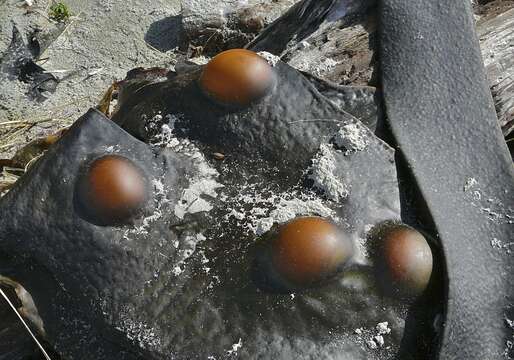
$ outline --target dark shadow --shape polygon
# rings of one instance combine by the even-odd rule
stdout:
[[[176,15],[174,16],[168,17],[157,21],[151,24],[144,38],[149,45],[158,50],[164,52],[171,50],[179,46],[179,42],[180,36],[179,36],[181,25],[181,15]]]
[[[433,254],[433,272],[429,283],[423,295],[414,302],[408,311],[405,323],[404,335],[396,360],[427,359],[437,358],[443,330],[443,323],[446,318],[446,307],[448,296],[448,277],[446,267],[446,260],[438,239],[437,230],[426,201],[421,195],[419,188],[406,160],[400,152],[396,152],[396,159],[399,187],[400,191],[401,217],[403,222],[421,231],[428,241]],[[395,141],[388,127],[390,140]]]
[[[3,297],[0,297],[0,334],[0,359],[46,360],[20,321]],[[42,296],[44,300],[39,296],[35,299],[38,304],[39,316],[42,312],[48,294],[55,294],[58,290],[55,283],[44,269],[38,267],[36,263],[22,260],[6,253],[2,251],[0,253],[0,275],[5,276],[23,285],[26,290],[32,295],[37,294]],[[27,320],[27,323],[46,351],[51,358],[57,360],[61,358],[54,350],[50,344],[41,336],[31,322]],[[17,294],[12,287],[0,283],[0,287],[18,309],[22,304]],[[32,282],[26,281],[27,276],[34,280]]]
[[[396,149],[395,157],[400,197],[400,208],[402,222],[420,231],[427,238],[433,254],[433,272],[427,288],[421,296],[411,303],[406,315],[404,333],[399,350],[394,359],[399,360],[410,360],[433,359],[438,358],[438,354],[442,340],[443,324],[446,318],[446,310],[448,295],[448,279],[445,256],[440,244],[437,229],[427,204],[421,193],[419,187],[406,159],[398,149],[386,116],[381,92],[377,91],[375,98],[379,113],[376,134],[389,145]],[[380,77],[377,77],[378,86],[380,87]],[[380,62],[376,61],[376,67],[380,66]]]

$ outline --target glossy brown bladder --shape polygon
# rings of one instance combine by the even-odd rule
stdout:
[[[395,293],[399,295],[405,295],[416,296],[421,294],[427,287],[431,278],[433,267],[433,258],[431,249],[425,237],[418,231],[406,225],[400,224],[383,225],[383,228],[376,232],[374,259],[376,276],[382,289],[389,293]]]
[[[202,89],[210,98],[222,104],[237,106],[245,106],[256,100],[262,98],[270,89],[273,86],[275,79],[273,68],[262,57],[251,51],[243,49],[232,49],[221,53],[214,57],[204,68],[199,81]]]
[[[82,208],[87,214],[98,222],[104,224],[113,224],[126,222],[136,214],[144,205],[147,199],[147,182],[143,171],[127,158],[119,155],[107,155],[94,160],[80,176],[78,184],[78,199]]]
[[[339,273],[351,257],[353,253],[353,249],[350,239],[334,224],[328,220],[320,217],[300,217],[279,226],[266,235],[261,248],[258,251],[256,265],[258,273],[253,279],[257,279],[257,285],[265,290],[276,289],[287,291],[305,288],[320,284]]]

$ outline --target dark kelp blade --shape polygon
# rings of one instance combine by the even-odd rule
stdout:
[[[114,152],[133,160],[153,178],[160,179],[169,168],[163,166],[164,158],[155,158],[152,151],[144,144],[129,136],[125,132],[96,110],[91,110],[87,115],[77,121],[61,140],[49,149],[46,155],[40,159],[1,201],[2,214],[10,213],[10,219],[16,219],[16,223],[5,226],[5,217],[1,219],[2,248],[17,249],[12,255],[16,259],[13,275],[33,296],[44,324],[50,343],[61,349],[61,355],[66,356],[72,354],[80,358],[101,357],[126,359],[153,358],[116,331],[109,332],[107,338],[83,333],[80,329],[86,323],[94,329],[105,329],[107,320],[101,318],[98,305],[90,302],[99,294],[110,288],[120,297],[125,299],[133,284],[147,281],[132,279],[126,283],[127,287],[106,284],[112,280],[113,270],[121,264],[115,265],[110,261],[136,264],[141,259],[147,259],[151,261],[138,270],[123,269],[123,277],[127,280],[133,276],[149,279],[152,275],[142,268],[159,259],[140,253],[119,249],[111,253],[117,246],[113,243],[123,241],[123,232],[114,227],[98,226],[85,220],[76,200],[76,184],[88,162],[96,157]],[[4,236],[12,230],[19,231],[23,228],[16,225],[21,216],[25,216],[23,222],[35,220],[40,224],[36,227],[49,235],[41,236],[30,231],[20,235],[14,243],[4,242]],[[61,238],[53,231],[59,228],[75,228],[79,237]],[[175,179],[174,171],[181,166],[177,164],[165,178],[173,188]],[[102,268],[100,278],[93,274],[98,272],[87,268],[91,265]],[[77,253],[72,254],[72,249],[85,248],[84,258]],[[101,261],[95,265],[87,260],[91,256]],[[23,253],[28,255],[27,262],[17,256]],[[148,244],[138,249],[144,252],[149,251]],[[84,341],[92,346],[83,347],[77,341]],[[152,211],[153,202],[147,205],[148,211]],[[48,216],[57,212],[63,211],[60,215]],[[71,271],[65,270],[71,266],[77,268]],[[105,255],[95,253],[94,247]],[[127,256],[133,260],[121,259]],[[58,284],[65,286],[66,292]],[[67,309],[62,314],[60,309]],[[157,249],[150,251],[155,254]]]
[[[494,358],[505,352],[507,344],[512,341],[512,330],[505,321],[505,314],[512,312],[513,282],[513,256],[501,245],[512,242],[513,195],[514,169],[497,120],[493,103],[485,78],[484,68],[472,19],[471,4],[465,0],[449,3],[443,0],[427,2],[422,0],[383,0],[381,10],[381,67],[385,107],[393,135],[428,208],[425,218],[427,223],[434,222],[432,231],[437,232],[443,252],[447,276],[447,302],[439,359],[468,358]],[[479,149],[476,144],[488,144]]]
[[[36,299],[50,339],[66,355],[83,358],[95,351],[122,359],[132,359],[143,353],[146,358],[174,352],[185,358],[225,354],[239,337],[244,338],[243,356],[259,354],[266,358],[282,350],[287,343],[291,356],[307,354],[331,357],[340,352],[353,359],[368,359],[370,355],[357,344],[353,330],[362,323],[353,315],[362,301],[381,312],[367,312],[371,325],[386,320],[396,329],[389,337],[393,349],[399,346],[403,327],[400,313],[372,290],[353,292],[338,280],[325,288],[298,295],[298,302],[288,303],[272,295],[259,293],[249,277],[247,250],[256,239],[243,224],[235,224],[228,214],[232,199],[247,190],[246,181],[251,180],[258,194],[267,194],[271,191],[287,192],[288,196],[314,196],[314,207],[299,211],[298,215],[315,215],[319,206],[329,206],[331,214],[349,227],[352,239],[363,237],[369,224],[399,217],[399,197],[393,150],[355,118],[339,109],[305,76],[281,62],[275,68],[277,84],[267,96],[244,108],[227,107],[211,101],[198,86],[200,68],[138,86],[122,102],[112,121],[93,110],[76,122],[63,138],[46,153],[1,201],[1,211],[11,215],[0,221],[3,244],[35,263],[41,263],[49,273],[39,271],[19,277]],[[150,223],[147,236],[123,225],[109,226],[92,223],[74,205],[77,181],[94,161],[112,150],[136,162],[146,172],[149,182],[166,180],[166,208],[159,209],[163,216]],[[212,211],[205,213],[177,214],[177,208],[184,207],[180,199],[195,192],[195,174],[190,168],[201,154],[193,152],[187,159],[172,144],[181,141],[187,150],[193,145],[206,155],[220,150],[229,155],[223,162],[215,162],[228,196],[212,200]],[[344,179],[349,192],[333,194],[313,186],[306,177],[306,170],[320,156],[327,156],[334,166],[333,178]],[[142,143],[118,127],[117,122],[135,136],[151,143],[155,140],[151,129],[154,119],[176,118],[167,125],[174,137],[160,147]],[[183,251],[172,244],[187,244],[195,234],[205,234],[206,239],[187,266],[179,262]],[[143,339],[141,343],[128,340],[134,324],[147,323],[156,333],[154,338],[145,333],[144,328],[136,331]],[[342,324],[347,327],[343,341],[328,333]],[[205,272],[201,253],[210,257],[209,273]],[[197,317],[183,319],[185,309],[193,309]],[[384,348],[372,354],[378,359],[389,351]],[[269,337],[283,339],[269,348]],[[10,219],[14,218],[28,226],[18,227]],[[317,340],[319,336],[330,342],[327,346]],[[67,288],[65,294],[54,279]],[[59,304],[62,311],[57,311],[51,304]],[[82,324],[92,329],[82,333]],[[352,296],[339,296],[346,291],[352,292]],[[221,283],[212,283],[215,275]],[[212,198],[212,193],[198,201]],[[144,219],[134,219],[139,225]]]
[[[51,74],[46,72],[42,67],[35,63],[31,52],[17,27],[13,24],[12,37],[11,43],[2,56],[0,60],[0,72],[5,74],[9,78],[14,78],[31,85],[31,87],[28,93],[29,97],[40,102],[46,99],[45,93],[54,93],[58,83],[57,78]]]

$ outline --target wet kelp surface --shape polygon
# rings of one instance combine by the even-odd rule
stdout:
[[[398,173],[394,150],[380,138],[386,135],[379,104],[381,95],[372,87],[348,87],[336,85],[293,69],[269,53],[262,53],[272,71],[272,80],[264,93],[245,104],[217,102],[201,82],[205,68],[191,63],[178,64],[176,73],[161,69],[135,69],[117,86],[117,104],[111,119],[94,109],[80,118],[16,184],[1,201],[0,237],[7,264],[4,274],[19,283],[32,295],[45,332],[37,332],[54,357],[112,359],[277,358],[305,359],[314,358],[354,359],[417,358],[435,352],[444,300],[437,282],[429,284],[426,294],[415,301],[383,293],[374,269],[372,230],[385,221],[403,221],[419,227],[418,220],[407,213],[399,189],[404,174]],[[343,231],[352,244],[352,256],[339,273],[314,286],[291,288],[283,284],[263,284],[255,261],[260,243],[280,225],[303,215],[327,218]],[[119,212],[123,206],[109,207],[121,198],[84,207],[84,190],[96,164],[107,157],[121,159],[137,169],[143,191],[134,211]],[[11,342],[7,336],[0,343],[7,350],[4,359],[23,359],[34,355],[25,342]],[[6,331],[15,338],[24,332],[13,320]],[[331,12],[323,12],[310,26],[314,28]],[[105,185],[115,180],[106,175],[97,182]],[[135,182],[116,180],[120,186],[133,186]],[[106,208],[118,213],[111,218]],[[430,241],[435,256],[437,243]]]
[[[2,200],[1,232],[4,246],[15,260],[13,276],[32,294],[45,325],[48,342],[65,358],[195,358],[240,356],[246,358],[393,358],[415,344],[401,345],[407,317],[413,304],[380,294],[374,278],[367,240],[368,230],[385,220],[402,220],[394,151],[373,133],[376,121],[367,121],[371,129],[352,114],[359,102],[369,103],[370,93],[361,89],[341,88],[307,77],[279,61],[271,61],[274,83],[262,97],[242,106],[220,104],[204,93],[199,80],[203,68],[191,65],[179,73],[132,75],[119,85],[118,109],[110,120],[94,109],[84,115]],[[276,225],[300,216],[321,216],[331,219],[349,235],[356,253],[341,274],[313,288],[277,292],[264,290],[251,278],[255,243]],[[84,214],[77,199],[78,184],[94,160],[113,154],[128,159],[142,171],[149,196],[141,210],[126,223],[100,224]],[[335,103],[319,89],[328,88],[342,99],[353,93],[347,102]],[[45,270],[27,273],[18,270],[31,265]],[[425,348],[433,339],[420,336]],[[214,157],[212,153],[224,153],[224,160]]]

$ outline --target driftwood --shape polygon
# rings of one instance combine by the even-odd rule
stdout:
[[[377,26],[374,16],[368,14],[355,17],[349,22],[348,17],[343,17],[335,21],[324,20],[318,28],[303,38],[296,37],[275,54],[294,67],[342,85],[365,85],[378,86],[378,80],[375,76],[377,67],[379,63],[375,50],[377,46],[375,33]],[[485,6],[476,5],[477,20],[477,33],[479,37],[488,79],[495,103],[500,125],[506,137],[513,132],[514,126],[514,11],[514,2],[501,0],[489,3]]]
[[[512,132],[514,128],[514,8],[495,17],[489,18],[485,18],[477,23],[477,30],[480,40],[481,48],[489,82],[494,99],[499,121],[505,136]]]

